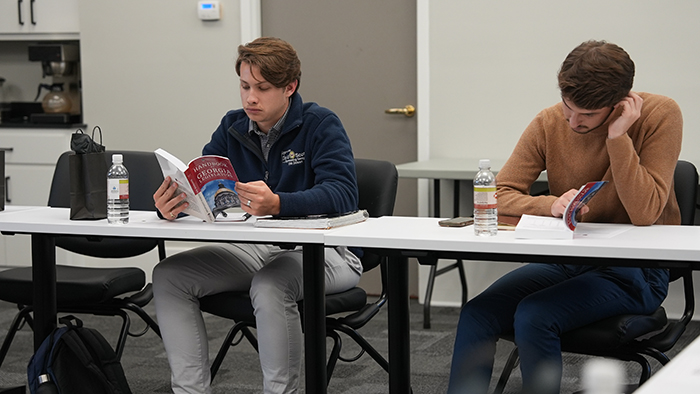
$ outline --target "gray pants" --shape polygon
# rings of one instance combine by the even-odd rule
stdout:
[[[156,312],[171,370],[171,380],[174,393],[211,393],[207,335],[198,299],[204,296],[226,291],[249,291],[254,309],[259,343],[259,354],[264,382],[264,393],[299,393],[303,343],[300,316],[296,302],[303,298],[302,261],[302,249],[285,250],[269,245],[243,244],[215,244],[194,249],[171,256],[158,264],[153,272],[153,288]],[[357,285],[360,277],[361,264],[356,256],[345,248],[325,248],[325,286],[327,295],[344,291]]]

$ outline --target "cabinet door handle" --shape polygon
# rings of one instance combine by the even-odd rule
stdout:
[[[7,152],[12,152],[13,150],[13,148],[11,147],[8,148],[4,147],[0,147],[0,150]]]
[[[24,23],[22,19],[22,5],[23,0],[18,0],[17,5],[18,3],[18,13],[19,23],[20,25],[24,25]]]
[[[10,176],[6,176],[5,179],[5,189],[6,201],[8,204],[11,203],[9,188],[9,184]]]
[[[34,25],[36,25],[36,22],[34,18],[34,6],[35,0],[30,0],[30,11],[31,23]]]

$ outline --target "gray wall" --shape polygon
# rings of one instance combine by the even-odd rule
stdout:
[[[163,0],[140,1],[136,0],[112,1],[81,0],[79,4],[80,15],[82,75],[85,122],[91,127],[99,125],[103,132],[105,145],[110,149],[128,149],[151,150],[161,147],[176,155],[186,162],[197,156],[227,110],[240,107],[237,76],[234,67],[237,47],[241,42],[239,15],[239,0],[221,0],[222,20],[214,22],[204,22],[197,19],[196,1],[187,2]]]

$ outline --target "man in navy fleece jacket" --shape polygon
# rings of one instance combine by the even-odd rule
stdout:
[[[301,75],[300,62],[293,48],[287,42],[273,38],[260,38],[238,48],[239,55],[236,65],[243,108],[228,112],[203,149],[203,154],[221,155],[230,158],[239,178],[236,188],[243,210],[253,215],[296,216],[350,212],[357,209],[358,195],[353,156],[349,139],[339,119],[333,112],[314,103],[304,103],[297,92]],[[171,256],[157,265],[152,275],[156,312],[171,369],[172,390],[176,393],[211,393],[207,338],[198,299],[207,295],[228,291],[249,291],[255,311],[264,393],[299,393],[303,339],[297,301],[303,298],[301,249],[284,250],[272,245],[242,244],[219,244],[200,247]],[[359,257],[346,247],[325,249],[326,293],[340,292],[356,286],[363,271]],[[168,176],[154,195],[156,206],[164,218],[174,221],[183,209],[183,195],[174,195],[177,187]]]

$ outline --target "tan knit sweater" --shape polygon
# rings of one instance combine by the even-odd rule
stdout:
[[[682,116],[679,106],[671,98],[647,93],[638,93],[644,100],[640,118],[632,125],[626,134],[614,139],[607,139],[608,124],[620,114],[621,108],[616,109],[603,126],[584,135],[572,131],[563,115],[560,103],[541,111],[525,130],[508,161],[497,175],[499,214],[513,216],[524,214],[551,216],[551,206],[558,197],[570,189],[577,189],[588,181],[606,180],[610,182],[589,202],[590,211],[580,219],[590,222],[632,223],[636,225],[665,224],[680,224],[680,214],[673,188],[673,176],[682,141]],[[529,196],[529,189],[542,170],[546,170],[551,194],[544,196]]]

